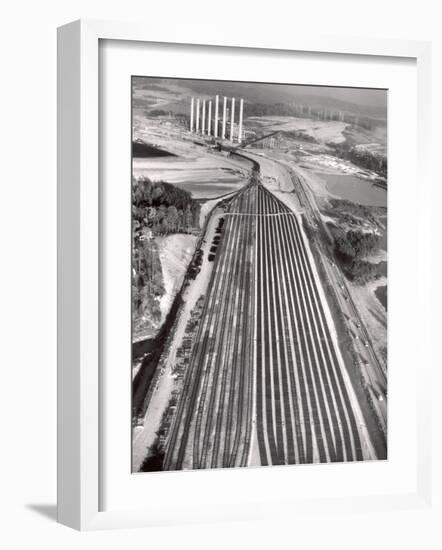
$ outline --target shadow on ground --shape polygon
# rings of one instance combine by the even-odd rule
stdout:
[[[54,504],[26,504],[25,507],[30,510],[52,521],[56,521],[57,517],[57,506]]]

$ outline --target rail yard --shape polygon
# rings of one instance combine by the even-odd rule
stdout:
[[[167,445],[164,469],[191,469],[244,466],[251,464],[271,465],[320,462],[351,461],[376,458],[338,348],[331,319],[297,215],[262,185],[257,162],[250,181],[231,201],[225,214],[221,240],[199,328],[195,340],[181,395]]]
[[[381,460],[387,457],[387,428],[386,307],[368,298],[368,280],[374,289],[386,284],[386,269],[372,279],[356,282],[348,273],[373,274],[375,269],[369,262],[386,262],[386,245],[381,251],[373,246],[386,231],[386,207],[353,205],[351,193],[360,193],[366,201],[377,200],[373,186],[381,185],[386,193],[386,160],[381,143],[372,155],[365,144],[376,135],[370,130],[373,119],[303,105],[271,106],[275,113],[291,109],[291,114],[250,116],[253,109],[265,114],[268,109],[238,97],[203,94],[176,98],[181,89],[179,83],[169,91],[139,87],[140,101],[135,113],[134,140],[140,158],[133,158],[134,179],[144,182],[145,195],[138,194],[137,214],[149,243],[160,242],[153,232],[185,231],[184,243],[193,242],[183,282],[174,296],[167,329],[163,330],[158,364],[155,369],[155,354],[142,356],[138,364],[149,366],[152,382],[144,385],[144,370],[134,380],[132,471],[186,470]],[[350,235],[365,255],[340,260],[336,243],[348,252]],[[337,200],[327,186],[354,185],[348,200]],[[165,189],[164,204],[153,202],[165,181],[188,193],[185,199],[170,187]],[[160,92],[165,110],[142,111],[144,105]],[[357,158],[363,167],[354,165],[345,155]],[[154,340],[145,345],[147,350],[156,349]],[[176,205],[168,203],[168,193],[177,200]],[[190,118],[178,110],[190,108]],[[334,181],[329,174],[344,174]],[[364,145],[351,146],[360,139]]]

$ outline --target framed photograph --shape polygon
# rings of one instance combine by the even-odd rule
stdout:
[[[432,191],[428,175],[430,46],[426,43],[334,38],[284,38],[269,47],[260,40],[228,44],[220,37],[191,41],[187,35],[169,37],[137,25],[78,20],[59,29],[58,88],[58,225],[59,315],[58,504],[59,521],[78,530],[288,516],[319,510],[372,510],[427,506],[430,498],[429,367],[430,249],[426,210]],[[418,261],[409,252],[421,249]],[[417,230],[410,231],[410,212]]]

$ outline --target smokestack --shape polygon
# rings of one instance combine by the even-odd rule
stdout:
[[[232,97],[231,102],[231,106],[230,125],[230,141],[233,142],[234,134],[234,125],[235,105],[235,99],[236,98]]]
[[[224,96],[223,105],[223,110],[222,129],[222,133],[221,138],[224,139],[225,139],[226,124],[226,120],[227,102],[227,98],[228,97]]]
[[[206,107],[206,102],[207,101],[203,100],[202,105],[202,130],[201,132],[204,136],[205,130],[205,125]]]
[[[200,100],[201,99],[197,98],[196,107],[196,133],[200,132],[199,131],[199,127],[200,109]]]
[[[212,101],[209,101],[208,104],[208,129],[207,131],[209,137],[211,134],[211,125],[212,107]]]
[[[193,132],[194,120],[194,99],[192,96],[191,100],[190,113],[190,132]]]
[[[214,135],[216,139],[218,136],[218,122],[219,102],[219,97],[220,96],[216,95],[215,102],[215,111],[214,130]]]
[[[239,118],[238,141],[238,143],[241,143],[242,141],[243,129],[243,107],[244,101],[241,97],[240,101]]]

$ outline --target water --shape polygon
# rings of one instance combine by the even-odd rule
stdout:
[[[368,206],[387,206],[387,191],[381,188],[372,185],[370,181],[361,179],[352,175],[342,174],[321,174],[321,177],[326,181],[326,185],[330,193],[340,198]]]
[[[155,344],[155,338],[147,338],[137,342],[132,343],[132,351],[133,359],[135,360],[142,357],[147,353],[151,352]]]
[[[132,141],[132,149],[133,157],[136,158],[164,157],[172,157],[177,156],[165,150],[159,149],[159,148],[143,142],[139,141]]]

